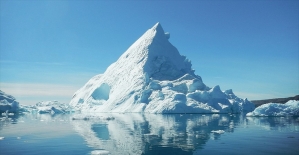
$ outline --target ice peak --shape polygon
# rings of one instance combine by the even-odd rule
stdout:
[[[160,23],[158,21],[151,29],[159,32],[163,32],[164,34],[164,31]]]
[[[156,35],[162,35],[160,36],[164,35],[166,38],[167,39],[171,38],[170,37],[170,33],[168,32],[164,32],[164,31],[160,23],[159,22],[157,23],[150,29],[156,32]]]
[[[254,105],[250,102],[243,103],[244,101],[234,95],[223,93],[218,85],[213,88],[207,87],[202,81],[201,77],[194,74],[194,70],[191,69],[191,62],[184,56],[180,55],[179,51],[168,41],[169,33],[165,33],[160,23],[157,23],[149,29],[123,53],[119,59],[108,67],[104,74],[100,74],[92,78],[79,90],[74,94],[71,105],[84,111],[88,112],[89,110],[97,112],[135,112],[158,113],[226,113],[239,112],[245,108],[250,110]]]
[[[157,27],[161,27],[161,26],[160,22],[157,22],[152,28],[152,29],[156,29]]]
[[[160,23],[159,22],[149,29],[132,45],[129,48],[119,59],[116,64],[120,64],[119,68],[123,68],[123,64],[126,64],[126,68],[141,68],[142,74],[147,73],[150,78],[162,80],[173,80],[182,76],[187,73],[191,73],[191,63],[187,60],[185,56],[181,56],[177,49],[169,42],[169,33],[165,33]]]
[[[162,35],[163,33],[166,38],[167,39],[171,38],[170,37],[170,33],[168,32],[164,32],[164,31],[161,24],[159,22],[155,24],[151,29],[157,32],[157,34],[161,34]]]
[[[164,31],[164,29],[163,29],[161,24],[159,22],[157,23],[153,26],[153,27],[148,30],[151,35],[150,35],[153,39],[158,40],[163,40],[165,41],[169,39],[169,33],[166,34]]]

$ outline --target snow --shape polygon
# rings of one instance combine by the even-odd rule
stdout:
[[[264,104],[258,107],[253,111],[249,113],[246,114],[246,116],[299,116],[299,101],[293,100],[291,100],[284,104],[278,103],[270,103]]]
[[[186,57],[181,55],[178,51],[169,41],[170,33],[165,33],[160,23],[156,23],[152,28],[148,30],[120,56],[118,60],[110,65],[103,74],[96,75],[92,78],[81,88],[73,95],[70,105],[84,113],[92,112],[133,112],[156,113],[236,113],[252,111],[254,107],[253,103],[245,99],[238,98],[231,90],[223,91],[217,86],[210,88],[204,84],[200,76],[195,75],[191,62]]]
[[[9,95],[4,92],[0,90],[0,113],[5,113],[3,112],[12,113],[16,113],[19,109],[19,102],[17,102],[15,98],[13,96]]]

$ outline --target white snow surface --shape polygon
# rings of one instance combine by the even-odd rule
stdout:
[[[264,104],[258,107],[253,111],[249,113],[246,114],[246,116],[299,116],[299,101],[297,100],[291,100],[284,104],[278,103],[270,103]]]
[[[13,96],[9,95],[4,92],[0,90],[0,114],[5,112],[12,113],[16,113],[19,109],[19,102],[17,102],[15,98]]]
[[[118,60],[110,65],[103,74],[96,75],[87,82],[83,87],[76,91],[70,103],[74,108],[83,112],[134,112],[157,113],[239,113],[243,111],[250,111],[254,110],[254,105],[246,99],[241,99],[234,95],[233,90],[222,91],[218,85],[212,88],[207,87],[203,82],[200,76],[195,75],[191,67],[191,62],[179,53],[177,49],[168,41],[170,34],[165,33],[159,22],[148,30],[120,56]]]

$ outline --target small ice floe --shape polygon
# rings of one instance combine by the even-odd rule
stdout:
[[[4,140],[4,137],[0,137],[0,140]]]
[[[213,133],[222,134],[226,132],[223,130],[214,130],[210,131]]]
[[[105,150],[93,150],[95,151],[91,151],[91,155],[108,155],[111,153],[109,151]]]
[[[11,121],[12,119],[13,118],[5,117],[0,117],[0,121]]]
[[[10,116],[14,116],[16,114],[12,113],[9,113],[6,115]]]
[[[142,135],[147,136],[152,136],[156,134],[151,133],[147,133]]]

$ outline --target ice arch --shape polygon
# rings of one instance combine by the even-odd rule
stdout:
[[[101,87],[96,88],[94,91],[91,96],[96,100],[108,100],[109,98],[110,90],[110,86],[108,84],[104,83],[99,86]]]

